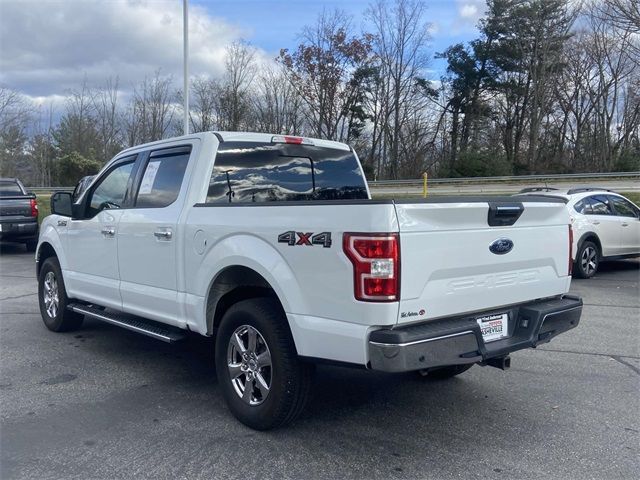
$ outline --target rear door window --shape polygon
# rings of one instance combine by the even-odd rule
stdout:
[[[154,151],[151,153],[143,174],[139,188],[135,205],[136,208],[161,208],[171,205],[178,197],[190,155],[191,147],[179,147]]]
[[[217,154],[207,196],[207,202],[219,203],[318,200],[368,199],[366,184],[354,154],[350,151],[304,145],[277,144],[244,142],[224,142]]]
[[[591,204],[592,214],[597,215],[613,215],[613,213],[608,197],[604,195],[598,195],[594,196],[588,197]]]

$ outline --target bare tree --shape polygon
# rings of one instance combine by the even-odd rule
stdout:
[[[133,145],[162,139],[168,134],[175,111],[175,106],[173,102],[172,87],[173,80],[171,76],[162,76],[159,70],[151,77],[146,77],[134,90],[133,99],[129,107],[126,122],[126,136],[129,144]]]
[[[191,86],[191,98],[190,121],[193,132],[211,131],[218,128],[218,121],[219,111],[218,113],[219,97],[222,90],[219,80],[201,77],[193,80]]]
[[[122,147],[122,133],[121,116],[119,112],[118,98],[119,90],[119,81],[117,77],[114,79],[109,78],[102,87],[95,90],[92,97],[94,110],[96,118],[96,126],[98,133],[99,146],[98,151],[98,159],[104,163],[113,157]]]
[[[30,147],[30,154],[36,167],[33,183],[40,186],[52,186],[55,179],[55,157],[56,155],[53,136],[54,125],[53,124],[53,104],[50,102],[45,111],[42,105],[38,109],[38,115]],[[46,115],[46,120],[42,118]]]
[[[61,156],[75,152],[87,159],[96,159],[98,138],[92,92],[85,77],[82,83],[78,89],[70,91],[66,101],[65,112],[53,134],[57,150]]]
[[[593,62],[594,75],[589,87],[590,100],[594,106],[592,143],[590,147],[597,157],[598,167],[607,170],[612,168],[621,148],[638,126],[639,105],[637,95],[633,95],[633,88],[638,85],[638,76],[637,65],[634,53],[629,47],[634,38],[631,31],[621,35],[608,23],[596,15],[591,15],[591,40],[588,44],[588,52]]]
[[[0,131],[4,132],[8,128],[12,126],[21,126],[23,129],[27,125],[33,112],[33,107],[27,99],[23,95],[16,91],[0,85]]]
[[[18,92],[5,87],[0,87],[0,174],[4,176],[14,176],[24,162],[24,154],[28,138],[27,133],[27,128],[31,120],[33,112],[33,107],[26,97]]]
[[[253,97],[253,113],[256,130],[284,134],[302,134],[304,123],[303,102],[283,71],[281,65],[265,65],[258,76]]]
[[[354,124],[358,122],[357,108],[361,101],[364,76],[360,74],[366,66],[370,55],[370,35],[357,36],[352,33],[350,18],[342,11],[336,10],[331,12],[323,11],[314,25],[304,29],[302,35],[303,41],[293,53],[285,49],[281,50],[278,60],[284,67],[289,81],[305,104],[305,110],[311,133],[318,137],[344,141],[352,136]]]
[[[255,60],[255,49],[244,41],[237,41],[228,46],[226,50],[225,67],[222,95],[218,95],[220,102],[219,108],[220,112],[219,122],[222,129],[235,131],[241,129],[246,120],[249,113],[250,102],[248,97],[250,88],[257,71]]]
[[[416,88],[423,79],[428,62],[427,50],[429,39],[428,24],[425,20],[426,7],[424,3],[416,0],[396,0],[391,6],[387,0],[378,0],[368,8],[367,16],[374,28],[374,52],[379,62],[379,90],[377,94],[381,100],[380,111],[375,117],[380,123],[378,130],[382,136],[379,155],[384,159],[388,158],[388,175],[392,178],[397,178],[402,161],[401,154],[401,133],[404,121],[413,116],[415,111],[424,108],[426,99],[424,89]]]

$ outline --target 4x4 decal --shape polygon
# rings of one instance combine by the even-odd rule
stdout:
[[[332,244],[331,236],[331,232],[323,232],[316,234],[312,232],[302,232],[288,231],[278,235],[278,243],[285,243],[290,246],[303,245],[310,246],[317,245],[321,245],[325,248],[330,248]]]

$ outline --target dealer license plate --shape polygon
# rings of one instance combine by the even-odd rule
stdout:
[[[485,342],[495,341],[508,336],[508,314],[496,314],[477,318],[477,322],[479,325]]]

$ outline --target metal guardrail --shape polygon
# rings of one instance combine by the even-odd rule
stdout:
[[[27,190],[36,194],[45,194],[55,192],[68,192],[72,193],[74,191],[74,187],[25,187]]]
[[[538,181],[548,181],[552,182],[556,181],[587,180],[594,180],[612,178],[636,178],[640,179],[640,172],[609,172],[607,173],[593,173],[561,174],[535,175],[509,176],[479,177],[441,178],[429,178],[428,182],[430,185],[435,184],[463,184],[496,183],[515,182],[522,183]],[[410,185],[421,186],[423,182],[422,178],[417,179],[369,181],[369,187],[382,187],[405,186]]]
[[[522,183],[540,181],[558,182],[576,180],[593,180],[613,178],[638,178],[640,181],[640,172],[610,172],[606,173],[587,173],[565,174],[532,175],[512,176],[476,177],[444,178],[430,178],[428,181],[429,185],[440,184],[469,184],[492,183],[504,183],[513,182]],[[370,181],[369,186],[373,188],[379,188],[399,186],[421,186],[423,182],[422,178],[418,179]],[[73,192],[74,187],[27,187],[28,190],[34,193],[47,193],[59,191]]]

